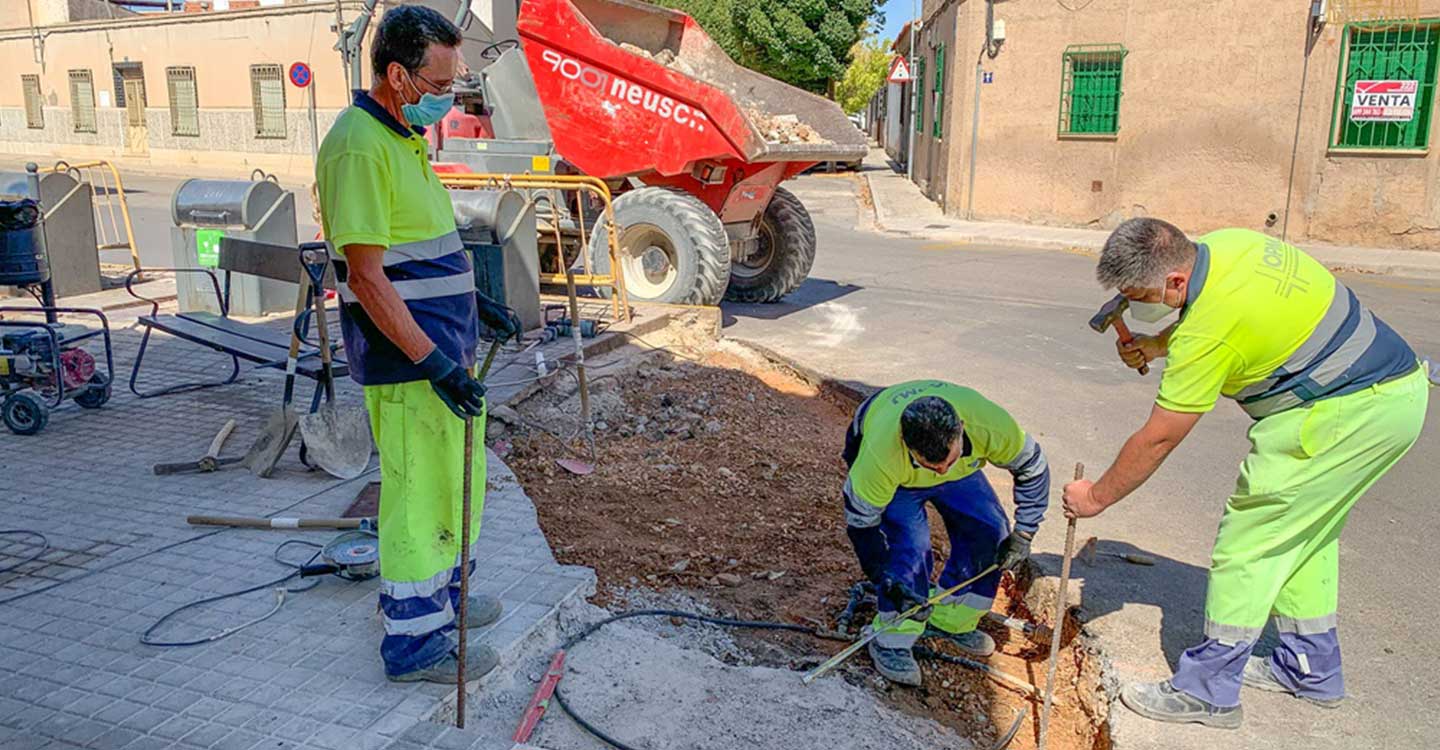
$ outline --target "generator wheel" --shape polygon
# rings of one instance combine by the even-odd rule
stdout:
[[[619,242],[622,268],[628,293],[632,300],[677,304],[715,305],[722,299],[731,271],[728,238],[718,216],[696,197],[680,191],[658,187],[645,187],[624,193],[614,201],[615,221],[620,233]],[[596,272],[603,274],[610,271],[608,231],[601,227],[590,237],[590,253]]]
[[[733,264],[726,299],[741,302],[769,303],[778,301],[803,283],[811,270],[816,254],[816,232],[808,211],[794,194],[783,188],[777,188],[761,220],[757,253]]]
[[[90,379],[84,391],[74,396],[73,400],[78,406],[88,409],[98,409],[108,402],[112,394],[111,382],[108,376],[97,371]]]
[[[33,435],[42,431],[48,422],[49,410],[45,403],[36,395],[28,392],[18,392],[8,396],[0,406],[0,415],[8,428],[17,435]]]

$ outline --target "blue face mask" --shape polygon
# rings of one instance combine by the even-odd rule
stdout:
[[[411,125],[423,127],[431,125],[439,121],[453,108],[455,95],[453,91],[443,95],[438,95],[426,92],[422,94],[411,80],[411,86],[421,95],[418,104],[402,104],[402,112],[406,119]]]

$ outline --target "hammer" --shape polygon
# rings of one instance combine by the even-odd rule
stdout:
[[[1122,317],[1131,302],[1122,294],[1118,294],[1113,298],[1106,302],[1089,321],[1090,327],[1098,333],[1103,333],[1113,325],[1119,340],[1122,344],[1129,344],[1135,339]],[[1149,364],[1142,364],[1138,369],[1139,374],[1143,376],[1149,373]]]

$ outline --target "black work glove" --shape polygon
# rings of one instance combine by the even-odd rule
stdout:
[[[895,605],[900,612],[904,612],[914,607],[924,605],[911,619],[922,621],[928,619],[934,607],[926,605],[926,598],[915,593],[908,585],[892,578],[886,578],[881,582],[880,593],[887,598]]]
[[[998,551],[997,564],[1002,571],[1012,571],[1028,558],[1030,553],[1033,534],[1014,530],[1001,544]]]
[[[466,370],[435,347],[430,354],[417,364],[422,373],[430,382],[437,395],[458,418],[479,417],[484,414],[486,389],[484,385],[470,376]]]
[[[523,331],[521,322],[513,310],[477,292],[476,297],[478,317],[481,323],[493,330],[502,342],[519,336]]]

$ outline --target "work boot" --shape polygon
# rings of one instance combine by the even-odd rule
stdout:
[[[1248,687],[1270,692],[1286,693],[1320,707],[1330,709],[1338,708],[1343,702],[1343,698],[1324,699],[1297,694],[1275,677],[1268,658],[1252,655],[1247,662],[1243,674],[1243,684]]]
[[[500,619],[504,607],[498,597],[486,594],[476,594],[469,597],[467,608],[465,625],[467,629],[484,627],[493,623]]]
[[[988,657],[996,651],[996,645],[992,637],[986,633],[977,629],[957,634],[931,628],[924,633],[928,637],[938,637],[956,645],[965,655],[981,658]]]
[[[409,682],[424,681],[452,685],[456,683],[459,662],[457,651],[451,651],[438,663],[430,667],[399,675],[388,676],[389,681],[400,682]],[[494,649],[484,644],[467,644],[466,673],[467,681],[478,679],[495,668],[499,661],[498,655]]]
[[[876,668],[886,679],[899,684],[919,687],[922,683],[922,675],[917,661],[909,648],[886,648],[879,646],[872,640],[868,645],[869,653]]]
[[[1174,688],[1169,679],[1158,683],[1132,683],[1123,689],[1120,700],[1135,713],[1152,720],[1173,723],[1198,723],[1212,728],[1238,729],[1243,721],[1243,708],[1239,706],[1224,708],[1213,706],[1206,702]]]

